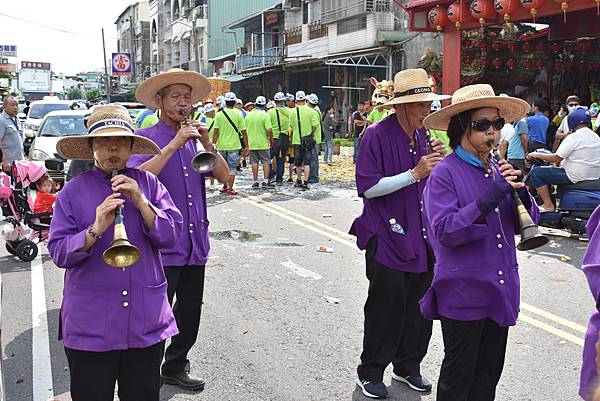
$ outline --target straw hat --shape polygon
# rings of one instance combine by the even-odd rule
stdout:
[[[488,107],[497,109],[500,116],[508,122],[514,121],[524,116],[530,109],[528,103],[522,99],[506,96],[496,96],[491,85],[487,84],[477,84],[463,87],[453,92],[451,105],[444,107],[440,110],[429,115],[424,119],[423,124],[426,128],[440,130],[447,130],[450,119],[454,116],[468,110]]]
[[[211,84],[202,74],[192,71],[187,71],[177,68],[172,68],[164,72],[162,72],[147,79],[140,84],[137,88],[135,94],[136,99],[150,109],[155,110],[159,108],[155,101],[156,94],[163,88],[173,84],[184,84],[192,88],[192,104],[206,97],[209,93],[211,89]]]
[[[154,155],[162,153],[160,148],[151,140],[142,136],[134,134],[133,123],[126,108],[120,105],[112,104],[96,106],[89,116],[87,123],[87,127],[89,131],[89,135],[66,136],[60,139],[57,143],[57,151],[60,156],[66,159],[87,160],[93,160],[94,158],[90,143],[90,139],[97,137],[129,137],[134,139],[131,154],[138,154]]]
[[[385,103],[385,105],[389,105],[440,100],[445,100],[450,98],[450,96],[444,95],[438,95],[433,92],[427,73],[424,69],[407,69],[397,73],[394,78],[394,98]]]

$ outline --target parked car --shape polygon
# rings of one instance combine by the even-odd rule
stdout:
[[[23,129],[24,138],[23,143],[25,155],[29,154],[29,149],[43,118],[50,112],[60,110],[68,110],[70,105],[73,102],[62,100],[42,100],[38,101],[33,101],[30,105],[30,109],[24,124]]]
[[[142,103],[132,102],[117,102],[117,104],[124,106],[128,111],[130,115],[132,120],[134,120],[137,115],[141,110],[145,110],[146,108]]]
[[[60,110],[49,112],[43,119],[32,143],[29,155],[29,159],[33,161],[44,161],[49,159],[58,157],[56,146],[59,139],[64,136],[79,135],[87,135],[88,131],[84,123],[84,118],[88,112],[85,110]],[[64,181],[64,173],[68,170],[70,161],[66,161],[64,168],[63,173],[49,172],[49,175],[56,181]]]
[[[21,124],[24,124],[27,116],[24,112],[25,108],[26,108],[26,104],[22,103],[19,103],[18,108],[18,112],[17,116]]]

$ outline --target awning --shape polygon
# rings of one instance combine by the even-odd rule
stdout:
[[[222,29],[232,29],[243,28],[243,24],[248,21],[268,11],[272,11],[283,12],[281,8],[275,8],[281,5],[277,4],[266,9],[254,13],[231,22],[223,26]]]
[[[259,73],[255,73],[253,74],[238,74],[226,75],[218,77],[218,78],[227,80],[231,82],[238,82],[261,74]]]
[[[412,33],[411,32],[391,31],[377,31],[377,42],[402,42],[410,38]]]

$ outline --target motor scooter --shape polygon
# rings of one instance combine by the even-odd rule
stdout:
[[[539,225],[552,228],[566,229],[571,232],[577,234],[585,234],[585,227],[591,214],[600,204],[600,178],[593,180],[585,180],[574,184],[558,186],[555,195],[555,201],[557,205],[557,211],[553,212],[543,212],[540,216]]]

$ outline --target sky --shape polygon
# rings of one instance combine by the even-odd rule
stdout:
[[[105,29],[106,51],[107,57],[117,50],[117,35],[115,22],[118,17],[133,0],[103,0],[99,1],[87,0],[20,0],[5,3],[0,10],[0,45],[17,45],[17,58],[9,58],[9,62],[18,64],[22,61],[51,62],[52,72],[73,75],[80,72],[104,69],[101,29]]]

